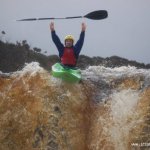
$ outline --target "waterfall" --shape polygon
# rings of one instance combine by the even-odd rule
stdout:
[[[45,70],[35,62],[33,62],[26,65],[22,70],[5,74],[0,71],[0,149],[5,150],[19,149],[26,150],[38,149],[51,150],[130,150],[143,147],[150,148],[150,92],[150,70],[146,69],[138,69],[134,67],[127,66],[127,67],[108,68],[101,66],[91,66],[85,70],[81,70],[82,74],[82,83],[70,84],[55,78],[51,76],[51,73]]]

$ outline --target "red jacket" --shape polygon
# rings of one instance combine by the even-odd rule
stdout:
[[[69,48],[65,47],[64,50],[63,55],[61,57],[61,63],[64,65],[70,65],[75,66],[77,61],[75,55],[73,47]]]

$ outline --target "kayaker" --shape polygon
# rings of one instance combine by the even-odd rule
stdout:
[[[84,42],[85,33],[86,27],[85,23],[82,23],[81,26],[81,31],[79,39],[76,43],[75,45],[74,43],[74,39],[72,35],[67,35],[64,40],[64,44],[62,43],[61,42],[55,31],[54,22],[51,22],[50,25],[50,27],[52,39],[56,46],[58,50],[60,59],[62,65],[67,67],[71,67],[71,68],[76,66],[79,55],[80,52]]]

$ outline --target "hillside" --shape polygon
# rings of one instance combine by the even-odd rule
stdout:
[[[0,41],[0,71],[5,72],[11,72],[22,69],[24,67],[25,63],[29,63],[35,61],[39,62],[41,66],[47,70],[50,70],[52,65],[57,62],[59,61],[59,59],[57,55],[46,56],[46,55],[40,53],[42,49],[36,48],[31,49],[29,45],[26,40],[25,40],[20,43],[21,42],[11,43],[5,43],[2,41]],[[128,66],[128,65],[137,67],[138,68],[143,68],[147,69],[150,68],[150,64],[145,65],[144,63],[139,63],[135,61],[130,61],[126,59],[116,56],[109,57],[105,58],[99,57],[91,57],[93,58],[84,55],[80,55],[77,66],[82,69],[84,69],[88,67],[88,66],[101,65],[105,66],[106,67],[110,67],[112,68],[122,66]]]

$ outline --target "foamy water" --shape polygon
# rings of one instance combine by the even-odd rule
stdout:
[[[135,67],[128,66],[127,68],[126,66],[111,68],[107,68],[103,66],[91,66],[87,69],[82,71],[83,79],[99,80],[100,79],[104,80],[108,82],[114,79],[119,79],[123,77],[140,76],[141,76],[141,75],[145,77],[149,83],[148,84],[150,83],[150,69],[138,69]]]
[[[118,150],[126,150],[128,149],[127,144],[128,146],[128,138],[131,129],[138,124],[143,122],[145,120],[142,120],[143,118],[136,120],[138,113],[136,112],[136,108],[139,101],[139,92],[137,91],[132,90],[128,89],[129,90],[123,90],[119,92],[114,92],[111,96],[110,116],[112,117],[113,123],[111,127],[110,128],[109,133],[112,138],[113,142],[115,145],[115,149]]]

